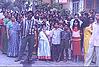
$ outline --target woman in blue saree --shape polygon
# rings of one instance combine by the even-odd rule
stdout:
[[[11,20],[8,24],[7,26],[9,31],[8,37],[9,35],[8,40],[9,38],[8,45],[8,51],[7,55],[10,57],[17,57],[18,55],[19,48],[18,50],[19,46],[18,41],[18,27],[19,25],[16,21],[14,16],[12,16]]]

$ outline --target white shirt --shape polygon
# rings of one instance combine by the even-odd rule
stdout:
[[[52,40],[52,44],[60,44],[60,34],[62,30],[63,29],[58,28],[58,29],[53,28],[55,29],[52,29],[51,34]]]
[[[99,46],[99,24],[95,23],[93,23],[93,28],[92,35],[90,40],[90,44],[91,43],[95,46]]]

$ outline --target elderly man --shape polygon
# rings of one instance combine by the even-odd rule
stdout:
[[[88,66],[89,66],[92,60],[93,54],[96,50],[96,66],[99,66],[99,14],[96,14],[96,18],[97,22],[93,23],[93,30],[91,38],[89,43],[90,45],[89,46],[88,53],[85,60],[85,64],[83,65]]]

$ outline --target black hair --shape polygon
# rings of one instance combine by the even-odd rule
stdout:
[[[47,19],[47,16],[43,16],[42,19]]]
[[[46,28],[46,24],[42,24],[41,27],[41,31],[45,25]]]
[[[39,16],[34,16],[35,19],[39,20]]]
[[[76,20],[78,24],[77,27],[79,31],[80,29],[80,23],[78,19],[75,19],[73,23],[72,29],[74,29],[75,25],[76,24],[74,24]]]
[[[63,26],[67,25],[69,28],[69,24],[64,21],[63,24]]]
[[[53,21],[55,26],[56,23],[59,24],[59,21],[55,19]]]
[[[33,11],[28,11],[26,14],[32,13],[32,15],[34,15]]]
[[[90,18],[92,18],[93,21],[94,19],[94,17],[89,17],[88,19],[90,20]]]
[[[74,16],[78,16],[79,18],[79,14],[75,14]]]

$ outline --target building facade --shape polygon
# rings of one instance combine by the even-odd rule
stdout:
[[[99,0],[84,0],[84,9],[87,10],[94,9],[96,13],[99,13]]]
[[[99,0],[43,0],[44,3],[51,3],[49,4],[53,3],[51,2],[58,3],[62,4],[64,9],[68,9],[72,12],[70,13],[76,14],[74,13],[78,13],[84,10],[89,11],[90,9],[94,9],[98,14],[99,12]]]

